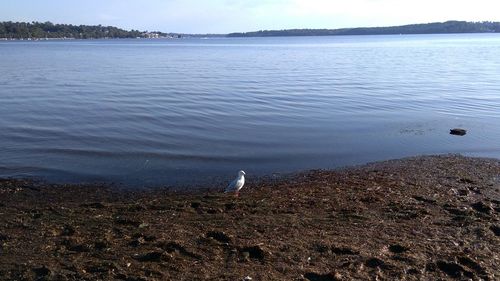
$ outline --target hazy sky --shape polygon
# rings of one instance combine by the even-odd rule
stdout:
[[[90,24],[112,25],[128,29],[151,30],[158,30],[166,32],[209,33],[225,33],[239,31],[250,31],[266,29],[313,28],[329,28],[394,25],[452,20],[485,21],[485,20],[500,21],[500,0],[0,0],[0,21],[51,21],[55,23]]]

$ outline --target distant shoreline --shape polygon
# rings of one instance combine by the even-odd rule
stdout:
[[[262,36],[251,36],[233,37],[223,36],[217,37],[215,36],[207,38],[205,37],[195,37],[169,38],[89,38],[85,39],[77,38],[34,38],[24,39],[4,38],[0,38],[0,42],[12,42],[27,41],[31,42],[48,41],[84,41],[107,40],[111,41],[128,40],[143,40],[154,41],[167,40],[192,39],[224,39],[247,38],[274,38],[297,37],[351,37],[374,36],[407,36],[430,35],[461,35],[492,34],[500,34],[500,33],[482,32],[473,32],[471,33],[440,33],[418,34],[374,34],[352,35],[304,35]]]
[[[477,22],[455,21],[449,21],[445,22],[440,22],[421,24],[414,24],[398,26],[380,27],[365,27],[351,28],[329,29],[298,29],[276,30],[264,30],[251,32],[233,33],[228,34],[227,37],[275,37],[298,36],[331,36],[354,35],[399,35],[422,34],[452,34],[475,33],[500,33],[500,22]]]
[[[166,40],[175,40],[178,38],[23,38],[19,39],[15,38],[0,38],[0,41],[68,41],[89,40],[157,40],[161,39]]]
[[[226,34],[197,34],[165,32],[153,31],[155,32],[132,30],[128,31],[116,27],[108,26],[94,26],[63,24],[55,24],[48,22],[43,23],[39,22],[28,23],[24,22],[0,22],[0,40],[29,40],[33,41],[40,40],[67,40],[90,39],[102,40],[103,39],[167,39],[190,38],[257,37],[280,37],[303,36],[330,36],[363,35],[388,35],[433,34],[457,34],[480,33],[500,33],[500,22],[492,22],[488,21],[478,22],[456,21],[440,22],[382,27],[365,27],[330,29],[296,29],[274,30],[264,30],[248,32],[237,32]]]

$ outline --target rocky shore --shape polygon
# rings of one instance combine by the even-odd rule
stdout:
[[[0,179],[0,280],[302,280],[317,281],[340,280],[500,280],[500,160],[447,155],[408,158],[331,171],[320,170],[303,173],[278,181],[249,182],[238,198],[218,192],[176,193],[160,189],[145,191],[125,191],[103,186],[52,185],[21,180]]]

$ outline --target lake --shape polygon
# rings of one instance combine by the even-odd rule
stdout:
[[[232,179],[243,168],[250,178],[320,168],[331,168],[423,154],[460,153],[467,155],[500,158],[500,34],[462,34],[458,35],[412,35],[315,37],[128,40],[39,41],[0,42],[0,177],[30,177],[55,182],[107,182],[126,186],[205,185]],[[455,127],[468,129],[467,136],[450,136],[449,130]]]

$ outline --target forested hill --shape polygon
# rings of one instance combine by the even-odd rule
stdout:
[[[433,34],[456,33],[500,33],[500,22],[477,22],[455,21],[446,21],[448,22],[443,22],[423,24],[415,24],[399,26],[383,27],[354,28],[332,29],[301,29],[279,30],[266,30],[253,32],[239,33],[233,33],[226,35],[229,37],[257,37],[280,36],[321,36],[344,35],[379,35],[402,34]]]
[[[0,22],[0,39],[59,39],[63,38],[86,39],[115,38],[149,38],[170,37],[174,38],[181,37],[211,37],[215,36],[219,37],[224,35],[182,34],[155,32],[144,32],[136,30],[129,31],[115,27],[98,25],[92,26],[86,25],[54,24],[50,22],[12,22]],[[454,33],[500,33],[500,22],[476,22],[454,21],[449,21],[441,23],[415,24],[409,25],[386,27],[353,28],[331,29],[301,29],[279,30],[266,30],[253,32],[237,33],[232,33],[225,35],[230,37],[256,37],[279,36],[317,36],[340,35],[366,35],[411,34],[431,34]]]
[[[50,22],[33,22],[29,23],[23,22],[0,22],[0,38],[17,39],[53,38],[73,38],[77,39],[106,38],[130,38],[143,37],[146,33],[135,30],[129,31],[110,26],[92,26],[82,25],[54,24]]]

